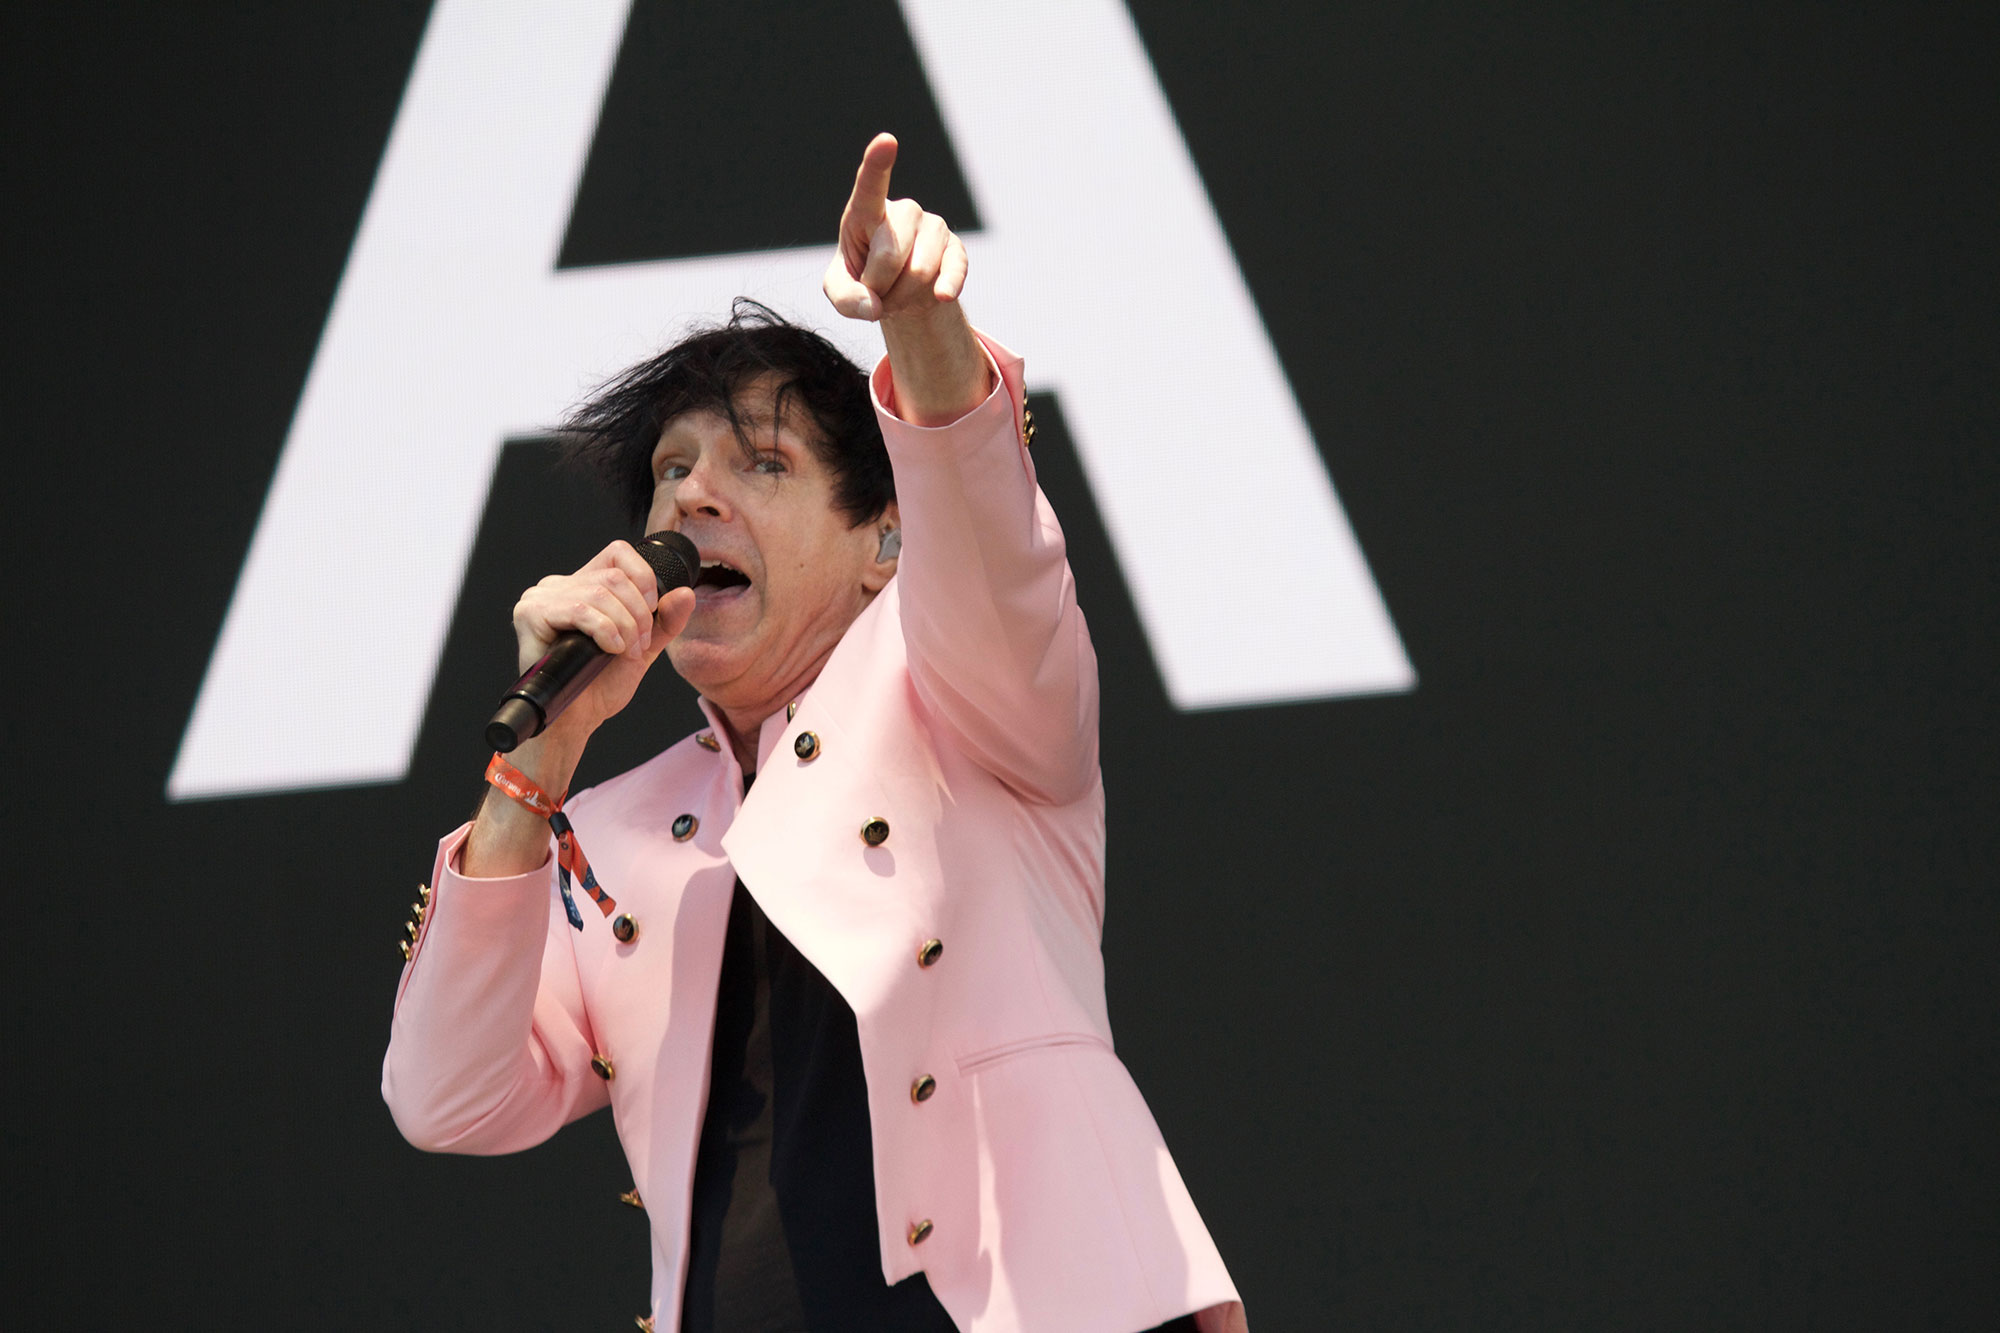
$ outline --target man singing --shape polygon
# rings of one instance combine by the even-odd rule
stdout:
[[[1139,1093],[1113,1051],[1103,987],[1104,831],[1096,665],[1055,518],[1033,481],[1020,359],[972,330],[958,302],[969,265],[944,220],[888,193],[897,142],[883,134],[866,149],[824,285],[842,316],[879,322],[888,354],[868,377],[822,339],[753,307],[626,372],[571,417],[572,446],[608,475],[646,531],[676,529],[703,559],[697,585],[658,596],[652,570],[626,542],[524,592],[513,614],[524,669],[567,630],[586,632],[614,661],[545,731],[495,763],[478,817],[442,841],[420,930],[399,987],[382,1088],[404,1136],[425,1150],[500,1154],[538,1144],[566,1123],[609,1104],[651,1226],[652,1329],[754,1333],[834,1330],[1077,1333],[1245,1329],[1241,1303]],[[698,692],[709,725],[637,769],[564,800],[579,755],[662,652]]]

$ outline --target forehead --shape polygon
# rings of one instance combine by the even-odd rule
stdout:
[[[782,420],[776,420],[778,378],[766,375],[739,388],[730,402],[738,419],[734,426],[720,405],[692,408],[669,419],[663,426],[654,451],[655,458],[668,449],[698,449],[726,444],[752,455],[776,448],[811,456],[817,432],[813,418],[794,395],[786,395]]]

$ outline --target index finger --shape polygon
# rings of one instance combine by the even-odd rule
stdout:
[[[652,567],[628,541],[616,540],[606,547],[585,568],[604,568],[615,569],[626,575],[643,600],[642,611],[651,611],[658,598],[658,576]]]
[[[890,180],[899,145],[893,135],[883,132],[873,138],[864,153],[846,209],[848,218],[871,225],[880,219],[886,209]]]

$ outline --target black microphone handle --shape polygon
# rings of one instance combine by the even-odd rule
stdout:
[[[510,695],[504,699],[487,725],[485,732],[486,743],[495,751],[503,753],[511,752],[524,739],[539,733],[544,724],[544,718],[539,709],[525,699]]]
[[[612,661],[586,633],[573,630],[560,634],[546,654],[528,669],[503,700],[486,730],[487,740],[497,752],[510,752],[522,741],[542,732]]]
[[[588,634],[573,629],[558,636],[547,652],[527,670],[508,692],[485,729],[486,740],[493,749],[504,754],[547,728],[611,661]],[[662,532],[649,535],[637,548],[655,572],[658,595],[692,584],[699,571],[700,559],[694,544],[676,532]]]

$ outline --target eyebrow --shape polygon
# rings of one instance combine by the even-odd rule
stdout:
[[[774,414],[768,411],[741,414],[737,420],[740,428],[732,431],[739,445],[739,451],[754,459],[788,450],[799,457],[818,458],[820,445],[816,439],[800,432],[796,427],[800,411],[795,408],[784,414],[788,421],[774,425]],[[680,414],[662,427],[661,436],[648,460],[648,470],[653,473],[675,452],[687,452],[670,447],[667,437],[677,423],[690,416],[705,413],[728,423],[730,419],[717,409],[705,408]],[[807,425],[817,425],[806,413]],[[789,422],[793,427],[790,431],[783,428]]]

